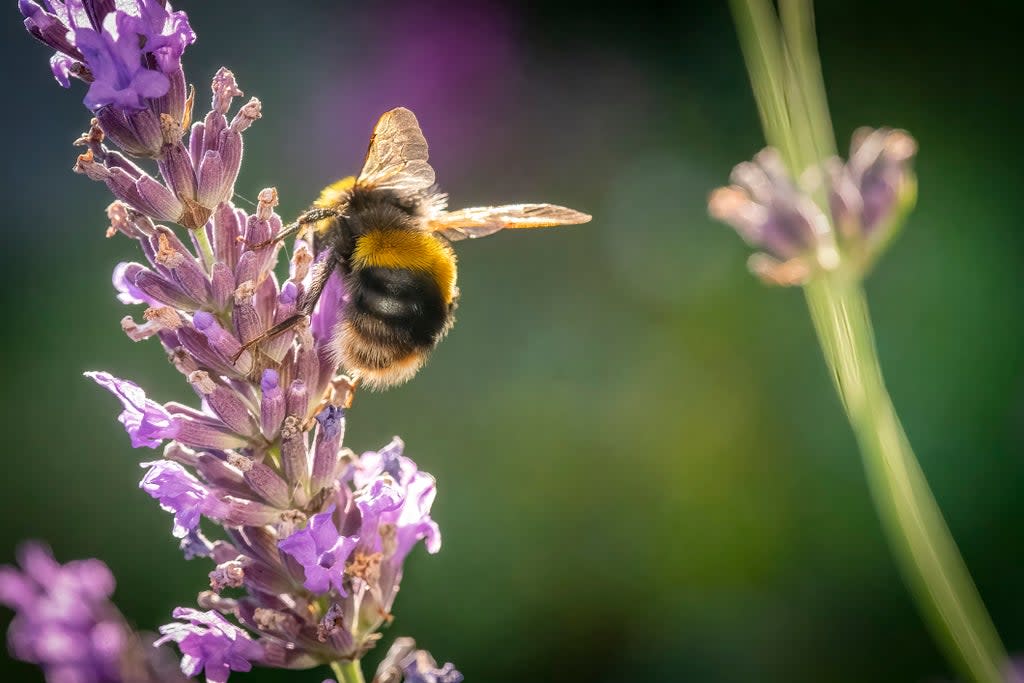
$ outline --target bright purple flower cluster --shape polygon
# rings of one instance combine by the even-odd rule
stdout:
[[[157,221],[172,221],[191,229],[202,229],[218,206],[231,199],[242,156],[242,132],[261,116],[259,101],[253,98],[228,121],[227,114],[234,98],[242,95],[231,72],[223,68],[213,80],[213,106],[203,121],[192,125],[187,146],[182,139],[191,121],[194,96],[186,93],[186,82],[181,63],[182,52],[196,39],[183,12],[173,12],[163,0],[66,0],[19,0],[28,31],[57,52],[51,61],[58,80],[67,87],[70,74],[91,84],[84,103],[96,116],[91,130],[77,141],[88,150],[79,157],[74,170],[103,183],[131,210]],[[156,159],[162,183],[124,155]],[[112,141],[124,154],[108,149],[103,142]]]
[[[750,244],[765,250],[752,256],[749,263],[751,270],[768,283],[786,285],[804,284],[815,272],[835,270],[844,259],[862,274],[892,236],[916,197],[916,181],[910,165],[916,151],[916,143],[906,131],[863,128],[854,133],[849,160],[845,164],[838,158],[829,159],[822,169],[812,169],[795,182],[775,149],[766,147],[751,160],[737,165],[731,175],[732,185],[714,190],[709,200],[709,210],[712,216],[731,225]],[[812,197],[817,190],[828,199],[829,216]]]
[[[16,658],[39,665],[43,670],[49,683],[176,683],[185,681],[172,664],[169,652],[152,648],[144,637],[131,631],[121,614],[109,600],[115,585],[114,578],[107,566],[95,559],[75,561],[62,565],[56,562],[47,548],[37,544],[25,544],[19,554],[20,569],[0,565],[0,602],[17,611],[7,636],[10,650]]]
[[[196,40],[184,12],[173,12],[169,4],[160,0],[18,0],[26,28],[33,36],[56,51],[50,60],[53,74],[61,85],[69,88],[72,75],[90,84],[84,103],[94,113],[103,129],[122,149],[133,155],[159,157],[163,146],[173,142],[187,126],[191,108],[181,61],[185,48]]]
[[[108,209],[109,235],[122,234],[138,242],[145,261],[118,264],[112,279],[120,302],[145,307],[140,320],[126,315],[121,328],[134,342],[155,337],[196,394],[196,405],[154,402],[138,385],[105,372],[85,373],[122,402],[121,422],[135,447],[164,447],[164,458],[148,463],[140,487],[173,516],[173,532],[187,557],[211,557],[210,589],[198,595],[199,610],[179,607],[174,614],[179,621],[161,627],[161,642],[176,642],[183,655],[181,670],[219,683],[254,664],[295,669],[358,659],[377,641],[379,628],[390,620],[405,557],[421,539],[432,554],[440,548],[440,532],[430,516],[436,482],[405,456],[398,437],[384,448],[358,456],[343,445],[345,415],[353,386],[339,371],[331,344],[344,294],[337,275],[328,282],[309,320],[249,350],[248,343],[296,313],[319,267],[308,243],[297,242],[286,277],[278,278],[280,246],[264,246],[282,227],[274,189],[263,190],[251,215],[231,203],[242,158],[241,132],[260,116],[260,103],[253,99],[228,120],[233,99],[241,95],[231,72],[222,68],[213,79],[213,108],[182,143],[193,105],[185,99],[181,55],[194,38],[184,13],[172,12],[165,0],[21,0],[28,31],[57,51],[54,70],[60,80],[71,74],[91,84],[86,103],[97,118],[78,144],[88,147],[75,168],[106,184],[117,200]],[[407,680],[452,683],[462,679],[450,664],[439,669],[425,654],[398,667]],[[125,154],[155,158],[160,181],[129,160]],[[203,519],[223,529],[214,542],[203,534]],[[190,230],[185,241],[161,222],[174,222]]]

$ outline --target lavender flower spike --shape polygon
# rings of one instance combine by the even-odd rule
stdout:
[[[10,626],[8,640],[12,654],[19,659],[39,665],[50,683],[184,683],[185,679],[168,665],[168,652],[148,646],[138,634],[133,633],[118,610],[109,600],[116,584],[110,570],[100,560],[90,559],[58,564],[45,546],[33,542],[22,547],[19,554],[22,571],[10,566],[0,566],[0,603],[12,608],[17,613]]]
[[[142,308],[122,317],[120,326],[132,341],[154,340],[196,396],[191,403],[157,403],[135,384],[102,371],[86,374],[122,401],[120,419],[136,447],[165,445],[163,458],[148,463],[139,487],[174,517],[172,534],[187,558],[202,557],[212,561],[209,590],[196,591],[199,610],[180,608],[173,615],[181,620],[161,627],[162,642],[175,642],[182,653],[181,671],[219,683],[255,665],[296,670],[344,661],[353,667],[379,641],[398,594],[406,557],[422,541],[430,554],[440,550],[440,531],[429,514],[436,494],[435,480],[404,455],[401,439],[358,457],[345,443],[344,405],[353,384],[339,373],[331,337],[343,320],[344,284],[336,274],[328,281],[308,322],[278,335],[261,347],[246,349],[246,344],[297,313],[316,276],[312,244],[299,239],[287,270],[280,261],[286,250],[267,243],[283,229],[275,188],[260,190],[256,208],[248,213],[231,203],[243,156],[242,134],[263,114],[258,99],[234,107],[242,93],[231,71],[221,68],[212,79],[210,112],[192,121],[192,97],[186,95],[181,55],[195,37],[183,12],[173,12],[165,0],[19,0],[29,32],[57,52],[53,70],[65,86],[72,75],[90,84],[86,102],[97,118],[77,144],[85,147],[74,170],[104,183],[116,200],[108,207],[109,236],[121,235],[135,241],[141,258],[115,267],[113,282],[120,303]],[[409,681],[461,681],[452,667],[418,655],[397,668]],[[213,543],[202,534],[203,520],[222,529]],[[133,156],[151,157],[157,176],[129,159]],[[178,234],[168,223],[175,222],[191,232]]]

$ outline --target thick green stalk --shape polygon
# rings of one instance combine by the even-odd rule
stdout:
[[[1001,670],[1006,660],[1005,651],[919,466],[887,392],[880,369],[865,297],[859,284],[837,274],[815,280],[806,287],[806,297],[825,357],[860,447],[867,476],[880,517],[905,576],[936,635],[962,674],[970,680],[995,683],[1003,680]]]
[[[764,2],[745,0],[731,0],[731,5],[757,106],[768,143],[779,151],[787,165],[792,169],[799,165],[799,149],[794,135],[789,104],[786,97],[786,72],[778,67],[787,61],[779,32],[762,30],[766,24],[777,24],[772,7]]]
[[[804,164],[836,156],[836,144],[831,122],[817,47],[812,0],[780,0],[779,5],[781,22],[788,54],[787,63],[791,72],[789,99],[798,101],[799,105],[793,109],[801,114],[795,117],[798,128],[806,127],[803,148],[810,152],[803,155]]]
[[[330,664],[331,668],[337,679],[337,683],[365,683],[361,666],[359,660],[348,660],[346,661],[337,661]]]

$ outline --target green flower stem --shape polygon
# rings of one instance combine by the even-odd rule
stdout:
[[[802,147],[810,152],[810,159],[805,158],[803,162],[822,160],[837,155],[837,149],[829,112],[817,46],[812,0],[780,0],[779,9],[782,29],[789,55],[787,62],[790,71],[788,99],[797,101],[799,106],[794,106],[792,115],[798,136],[802,132]]]
[[[193,231],[203,259],[204,265],[207,271],[210,272],[216,260],[211,244],[207,235],[205,225]]]
[[[909,444],[885,387],[877,355],[867,304],[860,283],[840,272],[815,279],[805,289],[807,301],[827,363],[831,369],[836,388],[860,446],[867,477],[883,525],[906,578],[935,635],[963,676],[972,681],[991,683],[1003,681],[1002,669],[1008,658]]]
[[[349,660],[345,661],[336,661],[329,664],[337,679],[337,683],[365,683],[359,660]]]
[[[778,68],[787,62],[779,31],[764,29],[779,24],[770,3],[754,0],[731,0],[731,5],[751,83],[762,124],[768,143],[779,151],[787,165],[791,169],[799,167],[800,163],[798,143],[794,136],[789,104],[786,97],[787,86],[785,68]]]

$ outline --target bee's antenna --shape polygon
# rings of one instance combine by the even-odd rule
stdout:
[[[237,192],[235,192],[233,196],[246,202],[251,206],[255,208],[258,207],[256,203]]]
[[[294,222],[283,228],[277,235],[270,239],[250,246],[251,249],[256,250],[260,249],[298,234],[305,225],[319,221],[324,219],[342,216],[343,214],[337,210],[325,208],[316,208],[308,211],[303,214]]]

